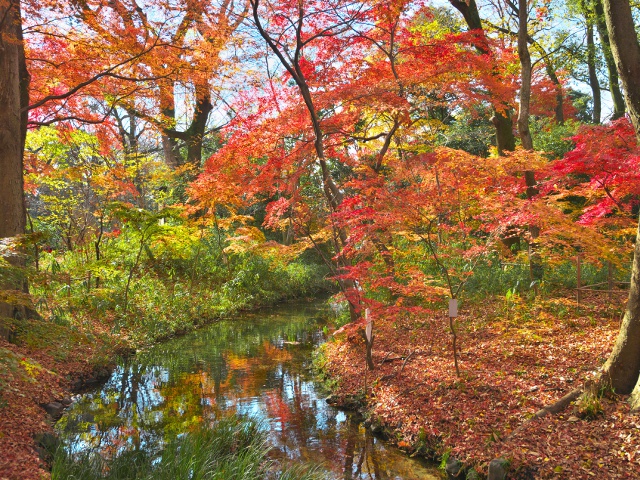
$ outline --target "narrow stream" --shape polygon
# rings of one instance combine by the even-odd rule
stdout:
[[[72,453],[92,449],[108,455],[136,448],[159,450],[166,438],[186,431],[195,424],[233,411],[261,419],[268,430],[274,458],[279,461],[320,465],[330,479],[436,479],[441,477],[433,466],[411,458],[371,434],[354,416],[331,407],[325,403],[325,395],[314,382],[309,369],[313,348],[323,342],[324,311],[321,303],[300,303],[279,306],[267,311],[243,314],[238,318],[217,323],[188,335],[165,342],[139,354],[118,366],[107,383],[100,390],[81,396],[56,426],[66,448]]]

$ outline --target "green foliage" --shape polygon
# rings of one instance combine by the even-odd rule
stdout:
[[[237,231],[253,222],[249,216],[235,216],[234,212],[219,209],[214,213],[201,210],[195,213],[183,204],[189,179],[194,172],[170,171],[149,157],[111,152],[117,159],[107,154],[95,135],[80,131],[64,132],[48,127],[29,132],[26,149],[32,152],[27,169],[27,198],[33,241],[25,247],[35,261],[26,269],[3,262],[0,269],[0,281],[18,284],[27,275],[32,296],[21,303],[32,301],[43,317],[64,330],[98,329],[137,345],[189,330],[200,324],[235,312],[314,292],[328,287],[324,279],[326,271],[315,258],[280,258],[277,253],[260,250],[260,243],[244,243]],[[23,331],[23,342],[40,342],[40,336]]]
[[[319,381],[323,388],[328,392],[332,392],[336,390],[339,384],[339,379],[329,374],[327,369],[328,359],[326,355],[324,347],[322,345],[316,349],[313,354],[312,365],[312,369],[315,375],[316,380]]]
[[[165,210],[156,214],[118,206],[123,210],[116,214],[127,218],[119,235],[107,238],[102,244],[100,261],[94,258],[90,246],[56,255],[44,253],[41,259],[41,272],[32,276],[31,289],[37,305],[43,315],[56,325],[68,326],[92,319],[98,319],[113,332],[120,332],[136,344],[145,344],[174,334],[188,331],[205,322],[243,310],[299,296],[306,296],[330,286],[325,280],[326,269],[316,263],[298,261],[286,262],[249,251],[237,253],[225,253],[213,238],[215,233],[209,230],[200,232]]]
[[[588,389],[577,399],[575,407],[576,411],[580,417],[590,419],[594,418],[603,413],[603,408],[601,402],[602,395],[601,392],[595,392]]]
[[[445,471],[447,463],[451,455],[451,449],[447,448],[444,452],[441,459],[439,466],[439,470]]]
[[[478,262],[474,270],[474,275],[470,277],[465,286],[465,291],[473,297],[481,297],[488,294],[493,295],[505,295],[509,290],[513,296],[515,293],[523,293],[529,285],[529,268],[525,258],[516,257],[505,261],[496,254],[489,256],[485,261]]]
[[[425,457],[432,455],[436,450],[439,443],[437,439],[429,435],[425,429],[421,427],[418,433],[417,439],[415,441],[413,446],[414,452],[411,456],[419,455]],[[446,460],[445,463],[446,466]]]
[[[562,126],[553,120],[545,117],[535,119],[531,119],[530,126],[534,140],[536,150],[546,152],[549,159],[556,159],[561,158],[576,146],[571,139],[576,133],[581,123],[574,120],[568,119]]]
[[[447,125],[446,129],[439,133],[438,143],[444,146],[465,151],[469,153],[483,157],[488,156],[491,144],[495,135],[495,130],[487,118],[490,116],[487,112],[478,111],[480,112],[473,112],[473,116],[467,113],[459,112],[451,123]]]
[[[465,291],[473,298],[480,298],[486,295],[504,295],[513,296],[517,294],[523,295],[531,290],[531,284],[528,260],[525,254],[514,257],[505,261],[495,254],[476,265],[474,272],[465,285]],[[549,292],[554,289],[572,289],[577,286],[576,282],[577,276],[575,259],[569,258],[559,263],[543,264],[544,276],[541,286],[543,291]],[[582,286],[606,282],[608,277],[608,267],[604,262],[600,265],[589,263],[583,261],[581,271]],[[627,281],[631,272],[625,262],[622,267],[614,270],[614,281]]]

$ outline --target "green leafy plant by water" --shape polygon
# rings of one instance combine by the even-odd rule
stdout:
[[[191,432],[177,436],[168,442],[161,452],[149,452],[139,448],[127,451],[108,459],[93,451],[74,454],[61,447],[55,455],[52,470],[52,480],[92,480],[96,479],[117,480],[250,480],[277,479],[318,480],[325,477],[314,468],[280,467],[268,458],[269,447],[266,442],[266,433],[257,422],[237,417],[230,417],[218,421],[209,427],[204,425]]]

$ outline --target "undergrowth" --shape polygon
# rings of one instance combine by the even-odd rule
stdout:
[[[211,425],[203,425],[188,433],[177,436],[168,442],[161,452],[150,452],[136,448],[105,458],[97,450],[74,454],[61,447],[55,456],[52,471],[52,480],[92,480],[96,479],[115,480],[174,480],[179,479],[206,480],[260,480],[267,479],[290,480],[312,480],[325,478],[314,468],[280,467],[268,458],[269,448],[266,441],[266,433],[257,422],[237,417],[229,417],[217,421]]]
[[[229,316],[237,312],[275,303],[292,298],[312,295],[320,290],[331,289],[331,284],[325,280],[325,268],[307,259],[284,262],[272,257],[246,252],[228,255],[204,241],[179,254],[174,251],[171,256],[159,249],[155,254],[150,247],[144,257],[134,265],[131,252],[127,253],[127,241],[118,239],[103,247],[103,258],[99,261],[88,261],[86,252],[78,251],[41,255],[39,271],[31,273],[31,293],[35,305],[47,323],[69,330],[73,335],[80,331],[101,332],[115,341],[122,341],[134,347],[151,343],[178,333],[184,333],[212,320]]]

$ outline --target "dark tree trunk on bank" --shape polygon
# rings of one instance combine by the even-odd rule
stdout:
[[[640,224],[636,238],[630,288],[626,311],[613,351],[604,368],[604,375],[611,383],[618,393],[632,393],[631,403],[634,409],[640,408],[640,321]],[[603,7],[611,44],[611,52],[624,88],[626,105],[638,139],[640,144],[640,49],[629,0],[604,0]]]
[[[593,23],[589,16],[588,12],[585,12],[585,17],[587,24],[587,33],[586,37],[587,43],[587,62],[589,78],[589,83],[592,91],[593,107],[592,120],[594,124],[599,124],[601,121],[601,93],[599,81],[597,76],[596,61],[596,53],[594,39]]]
[[[640,242],[636,241],[632,268],[631,281],[627,307],[615,346],[604,368],[607,379],[618,393],[627,394],[632,392],[636,386],[640,369]]]
[[[22,32],[20,5],[18,0],[0,3],[0,240],[25,234],[26,227],[26,212],[24,200],[23,167],[23,155],[26,133],[29,77],[26,68]],[[24,308],[0,303],[0,316],[9,317],[24,313]],[[22,285],[1,285],[0,289],[25,290],[26,284]],[[23,262],[17,255],[11,261],[19,265]]]
[[[613,57],[610,37],[605,16],[603,2],[602,0],[594,0],[594,5],[596,25],[601,42],[603,54],[607,68],[609,79],[609,86],[614,108],[612,121],[625,115],[625,102],[620,88],[618,72],[615,61]]]
[[[25,233],[26,219],[23,185],[23,151],[26,132],[26,116],[22,112],[26,99],[23,93],[27,91],[28,79],[24,62],[19,5],[17,0],[7,6],[0,2],[0,172],[0,206],[0,238],[11,237]]]

